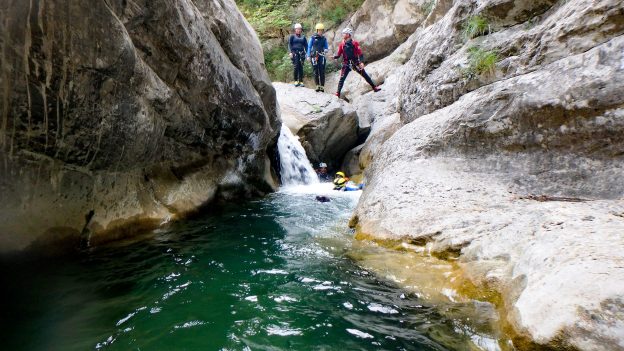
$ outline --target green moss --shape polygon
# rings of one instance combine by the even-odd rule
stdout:
[[[463,27],[464,37],[468,40],[473,38],[491,33],[491,27],[487,19],[481,16],[476,15],[471,17],[465,22]]]
[[[282,37],[288,32],[293,20],[293,8],[294,2],[287,0],[236,0],[237,4],[243,14],[255,30],[261,39],[277,38]]]
[[[364,0],[313,0],[309,2],[307,7],[300,9],[301,3],[293,0],[236,0],[238,7],[258,34],[261,40],[273,38],[281,38],[291,32],[292,25],[297,22],[302,23],[306,32],[312,32],[314,27],[317,22],[324,22],[327,28],[338,25],[361,6]]]
[[[468,54],[469,64],[468,73],[472,75],[483,74],[494,74],[496,68],[496,64],[499,60],[499,56],[497,52],[492,50],[485,50],[482,48],[474,46],[468,49]]]
[[[298,8],[302,3],[292,0],[236,0],[238,7],[257,33],[262,42],[277,38],[285,38],[292,30],[293,24],[298,22],[303,24],[304,30],[310,38],[316,23],[323,22],[328,29],[339,25],[362,5],[365,0],[311,0],[304,9]],[[287,53],[286,44],[270,49],[264,53],[266,67],[272,80],[288,82],[292,80],[292,63]],[[340,69],[340,64],[328,59],[326,67],[326,73],[334,72]],[[313,69],[310,63],[306,62],[304,66],[304,76],[313,78]],[[295,15],[302,12],[300,16]]]
[[[421,9],[427,16],[432,12],[435,7],[437,1],[435,0],[429,0],[421,5]]]

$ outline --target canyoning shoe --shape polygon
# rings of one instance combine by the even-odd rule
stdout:
[[[338,97],[339,99],[340,97],[340,93],[336,92],[334,95]]]
[[[298,81],[298,86],[301,87],[305,87],[305,84],[304,83],[300,81],[299,83]]]
[[[298,82],[296,81],[292,81],[291,84],[295,86],[295,87],[298,86]]]
[[[319,90],[320,92],[324,92],[324,87],[323,86],[319,86]]]
[[[381,91],[381,88],[378,86],[374,87],[373,90],[374,92],[378,92]]]
[[[320,92],[321,90],[320,86],[317,85],[315,90],[316,92]]]

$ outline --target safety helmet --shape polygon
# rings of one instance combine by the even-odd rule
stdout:
[[[327,168],[327,164],[322,162],[319,164],[319,168]]]
[[[325,28],[324,24],[322,23],[317,23],[315,29],[318,30],[324,30]]]
[[[294,29],[302,29],[302,25],[299,23],[297,23],[294,25]]]
[[[351,35],[353,34],[353,30],[352,29],[347,27],[348,28],[344,28],[342,31],[342,34],[347,34]]]
[[[341,171],[340,171],[336,173],[336,177],[344,177],[342,178],[346,177],[345,173]]]

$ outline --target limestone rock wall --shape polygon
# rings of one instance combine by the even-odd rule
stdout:
[[[332,95],[318,92],[304,87],[295,87],[290,84],[282,83],[274,83],[280,107],[282,120],[294,135],[298,136],[310,162],[317,168],[320,162],[327,163],[330,169],[336,169],[340,167],[343,158],[348,151],[358,143],[358,120],[356,112],[352,106],[344,101]]]
[[[130,228],[151,227],[194,211],[218,197],[229,198],[263,193],[272,189],[273,184],[266,150],[278,134],[280,122],[276,111],[275,94],[263,65],[260,45],[254,33],[238,11],[233,1],[223,0],[76,1],[72,0],[46,1],[8,1],[0,7],[0,98],[0,250],[24,248],[34,241],[43,242],[67,237],[74,244],[78,236],[95,243],[131,233]]]
[[[361,43],[367,62],[371,62],[383,58],[389,54],[408,38],[426,17],[427,8],[433,2],[426,0],[366,0],[358,11],[338,27],[335,32],[328,33],[328,37],[335,47],[342,41],[341,30],[348,26],[357,33],[357,40]]]
[[[456,256],[468,279],[479,286],[497,291],[501,296],[504,322],[516,333],[516,341],[529,340],[539,345],[588,350],[620,350],[624,342],[622,331],[624,307],[624,272],[622,266],[624,219],[624,188],[620,179],[624,173],[624,11],[624,3],[616,0],[520,1],[515,0],[439,1],[412,34],[391,54],[367,67],[373,78],[384,82],[382,95],[372,93],[356,79],[349,79],[345,90],[359,114],[371,122],[371,135],[358,151],[367,184],[351,222],[360,238],[403,240],[429,253]],[[496,63],[486,71],[474,70],[474,51],[497,54]],[[486,19],[489,31],[473,38],[466,35],[466,24],[477,16]]]

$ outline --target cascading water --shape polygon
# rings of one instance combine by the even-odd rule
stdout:
[[[278,142],[278,150],[280,155],[281,175],[281,181],[283,186],[306,185],[319,183],[318,178],[310,162],[307,157],[304,149],[296,136],[294,136],[287,126],[282,124],[280,135]]]

